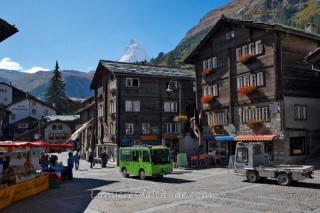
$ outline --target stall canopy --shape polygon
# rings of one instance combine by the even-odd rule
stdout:
[[[272,141],[276,135],[274,134],[271,134],[267,135],[239,135],[234,137],[234,140],[237,141]]]
[[[65,144],[71,140],[71,141],[75,141],[80,133],[81,133],[87,128],[89,124],[93,119],[93,118],[91,119],[87,122],[81,125],[81,127],[73,133],[69,139],[65,142]]]
[[[204,137],[203,140],[207,141],[211,140],[218,141],[233,141],[234,139],[234,137],[232,136],[207,136],[209,137]]]
[[[0,149],[4,149],[23,148],[67,148],[65,149],[74,147],[73,146],[73,144],[48,144],[41,141],[32,142],[14,141],[0,141]]]

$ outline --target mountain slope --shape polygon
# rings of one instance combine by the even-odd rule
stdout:
[[[29,93],[38,98],[43,99],[43,95],[48,86],[50,80],[52,76],[52,71],[40,71],[36,73],[25,73],[17,71],[7,70],[0,70],[0,81],[8,83],[11,82],[13,86],[19,89]],[[65,92],[67,97],[78,97],[89,98],[94,94],[90,91],[89,86],[95,72],[84,73],[86,72],[75,71],[69,70],[65,70],[61,71],[63,79],[66,85],[65,89],[67,90]]]
[[[192,51],[197,46],[201,40],[214,25],[222,14],[230,18],[248,20],[253,20],[258,22],[277,23],[283,24],[303,29],[309,22],[315,24],[318,33],[320,33],[320,0],[234,0],[226,4],[207,13],[204,17],[200,19],[199,24],[188,31],[186,35],[176,47],[172,51],[150,61],[151,64],[167,66],[175,66],[179,67],[184,66],[182,62]]]

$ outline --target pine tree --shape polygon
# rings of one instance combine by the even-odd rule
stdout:
[[[44,94],[47,105],[48,104],[55,107],[57,109],[63,114],[68,113],[69,109],[69,103],[65,95],[65,84],[62,78],[61,72],[59,70],[59,66],[57,60],[56,62],[55,69],[53,73],[53,75],[49,82],[49,85],[47,89]]]

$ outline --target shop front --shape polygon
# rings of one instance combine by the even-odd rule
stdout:
[[[208,155],[208,164],[219,165],[224,165],[228,164],[228,160],[230,155],[234,154],[235,147],[234,138],[233,136],[206,136],[202,139],[204,140],[205,149]]]
[[[270,156],[270,160],[273,161],[274,159],[273,141],[276,136],[275,134],[270,134],[266,135],[239,135],[234,137],[234,141],[237,142],[264,142],[265,144],[265,153],[269,155]]]

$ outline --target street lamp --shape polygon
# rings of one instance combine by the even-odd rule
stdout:
[[[183,123],[179,122],[179,149],[181,153],[182,137],[182,124]],[[180,116],[182,112],[181,111],[181,85],[180,81],[176,81],[178,80],[175,81],[178,83],[177,87],[178,85],[179,93],[179,114]],[[170,93],[170,92],[174,91],[170,88],[171,82],[175,79],[171,79],[168,84],[168,86],[166,90],[166,92]]]

